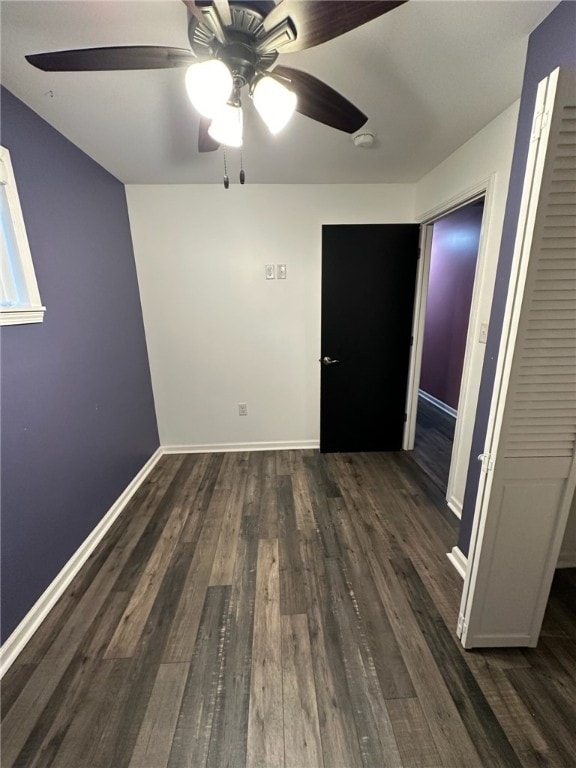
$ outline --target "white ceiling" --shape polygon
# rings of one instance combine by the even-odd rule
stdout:
[[[370,117],[366,126],[378,134],[373,149],[357,149],[349,136],[297,114],[281,135],[270,137],[249,102],[246,110],[243,158],[248,183],[387,183],[416,181],[520,97],[527,36],[556,6],[559,0],[413,0],[347,34],[309,50],[280,56],[277,62],[308,71],[342,93]],[[183,84],[185,69],[98,73],[43,73],[25,62],[25,53],[98,46],[150,44],[188,48],[186,7],[180,0],[78,0],[0,1],[2,84],[124,183],[217,183],[222,177],[222,152],[197,153],[197,116],[186,96]],[[238,167],[235,151],[229,150],[231,166]]]

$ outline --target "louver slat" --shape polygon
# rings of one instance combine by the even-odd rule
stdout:
[[[576,105],[568,104],[563,107],[559,134],[548,180],[551,194],[541,196],[542,204],[538,212],[522,315],[510,380],[511,399],[506,416],[507,427],[503,432],[503,457],[510,458],[557,457],[568,458],[573,455],[576,445],[576,131]]]

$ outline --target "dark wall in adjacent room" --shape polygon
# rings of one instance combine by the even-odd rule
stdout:
[[[149,369],[124,186],[6,90],[1,90],[1,143],[10,151],[42,300],[47,309],[44,323],[1,328],[1,366],[2,640],[10,634],[159,445]]]
[[[424,391],[457,411],[464,360],[468,327],[483,213],[483,200],[469,204],[451,213],[434,223],[426,311],[420,387]]]
[[[477,457],[484,452],[484,447],[495,376],[498,352],[510,277],[511,267],[535,102],[538,83],[559,66],[576,67],[576,3],[571,0],[564,0],[551,13],[530,35],[511,174],[488,337],[477,410],[458,544],[459,550],[468,555],[481,467]]]

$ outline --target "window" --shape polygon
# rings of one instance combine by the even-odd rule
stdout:
[[[0,237],[0,325],[42,322],[45,309],[41,303],[36,279],[9,152],[0,145],[0,216],[1,220]]]

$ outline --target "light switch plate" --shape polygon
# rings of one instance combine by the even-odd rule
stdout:
[[[277,273],[277,279],[286,279],[286,264],[278,264],[276,269]]]

